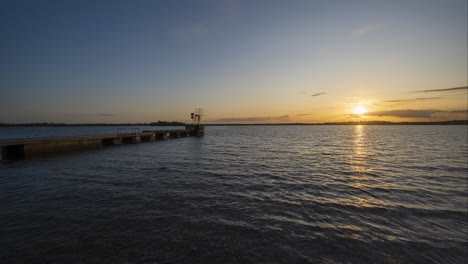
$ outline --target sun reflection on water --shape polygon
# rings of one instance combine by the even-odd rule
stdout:
[[[368,151],[366,147],[365,136],[365,127],[362,125],[358,125],[354,127],[354,139],[353,141],[354,145],[352,159],[352,171],[360,174],[364,174],[371,171],[370,167],[367,163],[368,155]]]
[[[382,205],[382,201],[373,197],[367,190],[372,179],[371,173],[372,169],[368,162],[370,153],[366,136],[366,131],[367,127],[362,125],[354,126],[353,137],[353,147],[351,155],[351,174],[349,186],[356,190],[358,192],[351,195],[350,200],[352,204],[357,207],[372,207]]]
[[[368,140],[367,134],[368,127],[361,125],[354,126],[353,137],[353,148],[351,156],[351,174],[349,186],[360,191],[356,194],[352,195],[351,199],[354,206],[361,207],[378,207],[387,206],[386,202],[380,199],[373,194],[371,189],[379,187],[375,180],[375,176],[373,172],[373,169],[370,163],[370,157],[372,154],[369,144],[372,144]]]

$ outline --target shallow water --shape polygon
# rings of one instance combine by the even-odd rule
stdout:
[[[207,128],[205,137],[192,137],[138,144],[130,144],[0,163],[0,262],[5,263],[464,263],[468,261],[467,187],[468,167],[468,126],[212,126]],[[81,127],[72,129],[69,135],[86,134]],[[22,131],[15,134],[30,135],[32,128],[14,128]],[[52,134],[38,133],[42,136],[57,135],[61,128],[49,128]],[[0,137],[12,133],[0,128]],[[94,132],[107,133],[97,127]]]

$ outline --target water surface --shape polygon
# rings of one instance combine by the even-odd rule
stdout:
[[[223,127],[206,127],[206,137],[192,137],[138,144],[130,144],[0,163],[0,262],[5,263],[464,263],[468,261],[467,188],[468,158],[467,126],[253,126]],[[48,128],[49,134],[30,128],[0,128],[0,138],[10,137],[11,129],[17,129],[16,134],[49,136],[59,134],[61,128]],[[71,128],[73,135],[90,133],[87,127]],[[105,132],[96,126],[93,133]]]

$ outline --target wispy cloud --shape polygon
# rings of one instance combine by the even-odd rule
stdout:
[[[403,110],[397,110],[379,111],[369,112],[364,115],[369,116],[377,116],[381,117],[384,116],[388,116],[406,118],[429,118],[434,117],[435,114],[459,114],[468,113],[468,110],[455,110],[451,111],[441,110],[431,110],[433,109],[425,110],[418,110],[407,109]]]
[[[271,117],[251,117],[231,118],[225,118],[214,120],[216,122],[272,122],[277,121],[277,122],[281,121],[285,121],[289,119],[289,115],[281,115],[283,116]]]
[[[452,113],[468,113],[468,109],[466,110],[459,110],[449,111],[445,111],[443,112]]]
[[[298,94],[308,97],[316,97],[324,95],[325,95],[329,94],[325,92],[314,93],[306,91],[300,91],[302,92],[298,92]]]
[[[96,115],[101,116],[110,117],[114,116],[114,114],[108,113],[100,113]]]
[[[346,114],[345,117],[348,118],[362,118],[363,116],[358,114],[354,114],[353,113],[349,114]]]
[[[441,89],[437,89],[425,90],[421,90],[410,92],[413,93],[422,93],[439,92],[444,92],[461,91],[466,91],[468,90],[468,86],[464,86],[462,87],[447,88]]]
[[[437,110],[412,110],[408,109],[406,110],[397,110],[379,111],[369,112],[365,114],[368,116],[390,116],[397,117],[416,118],[426,118],[431,117],[434,113],[441,112]]]
[[[417,98],[407,99],[391,100],[381,101],[385,103],[389,103],[406,102],[423,101],[426,100],[434,100],[444,98],[442,97],[428,97],[424,98]]]
[[[363,35],[369,33],[378,29],[382,27],[382,24],[378,23],[372,23],[374,24],[369,24],[362,26],[358,28],[353,31],[354,35]]]
[[[329,94],[328,93],[322,92],[323,93],[318,93],[311,95],[313,97],[325,95]]]

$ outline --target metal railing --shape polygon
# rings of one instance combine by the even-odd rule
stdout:
[[[127,129],[127,128],[117,128],[117,134],[137,134],[141,133],[141,132],[140,128],[131,128],[129,133]]]

